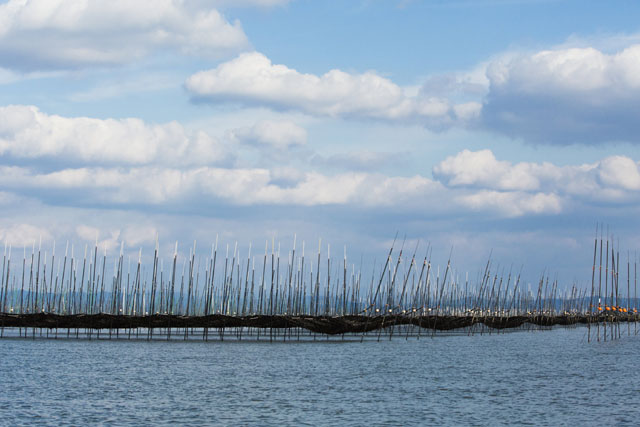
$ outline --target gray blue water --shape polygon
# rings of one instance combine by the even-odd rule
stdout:
[[[455,336],[374,342],[208,342],[97,340],[0,339],[0,425],[79,425],[92,424],[115,425],[474,425],[638,425],[640,421],[640,337],[631,326],[631,336],[624,335],[616,341],[586,343],[586,328],[469,336]]]

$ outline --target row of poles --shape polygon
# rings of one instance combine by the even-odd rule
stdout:
[[[588,313],[591,318],[601,319],[603,322],[589,322],[588,340],[592,340],[592,332],[591,323],[596,323],[595,338],[600,342],[601,336],[606,341],[608,336],[611,339],[619,338],[621,334],[620,322],[615,321],[619,318],[632,316],[635,320],[638,315],[637,305],[638,301],[637,294],[637,256],[634,257],[633,268],[633,280],[631,270],[631,254],[627,251],[626,274],[626,293],[624,283],[620,284],[620,258],[619,241],[616,248],[615,239],[607,231],[604,237],[604,227],[597,225],[594,242],[590,300]],[[633,299],[631,295],[631,285],[633,281]],[[621,295],[621,290],[627,296]],[[630,324],[627,330],[630,334]],[[637,325],[634,331],[637,335]]]
[[[295,236],[292,250],[282,257],[280,244],[265,242],[265,254],[255,257],[250,244],[246,258],[241,256],[236,242],[232,250],[227,244],[223,258],[219,252],[217,238],[207,258],[198,257],[196,241],[189,249],[188,257],[180,257],[177,242],[167,270],[156,240],[151,269],[143,265],[141,249],[136,262],[125,258],[123,243],[117,256],[109,259],[106,249],[100,251],[97,243],[91,248],[85,246],[83,258],[76,258],[73,245],[67,244],[63,257],[56,258],[54,245],[50,256],[34,243],[30,255],[24,248],[21,262],[12,263],[12,247],[5,248],[0,289],[0,312],[12,314],[48,313],[60,315],[95,314],[103,313],[116,316],[145,316],[157,314],[188,316],[206,316],[216,314],[232,316],[268,315],[273,316],[461,316],[588,316],[612,321],[621,314],[637,316],[637,261],[633,261],[633,280],[631,274],[631,262],[628,257],[626,293],[620,283],[620,253],[613,246],[613,239],[596,231],[591,289],[574,284],[562,291],[556,278],[551,280],[548,274],[541,274],[536,287],[521,284],[521,272],[506,271],[490,259],[473,281],[465,274],[463,280],[452,266],[450,254],[444,269],[432,265],[432,247],[428,244],[423,256],[418,255],[418,245],[408,255],[402,243],[397,254],[395,238],[382,266],[372,268],[371,275],[364,276],[360,268],[348,263],[346,247],[342,259],[332,259],[329,244],[323,257],[321,240],[313,257],[305,257],[305,243],[298,252]]]

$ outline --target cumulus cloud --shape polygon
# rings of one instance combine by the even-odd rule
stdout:
[[[497,160],[490,150],[486,149],[474,152],[466,149],[456,155],[448,157],[433,168],[434,176],[451,186],[470,186],[483,188],[491,188],[503,190],[534,190],[540,188],[540,177],[556,167],[547,163],[540,165],[528,163],[521,163],[514,165],[508,162]]]
[[[245,127],[234,129],[228,132],[228,137],[233,140],[242,143],[259,146],[266,146],[282,150],[295,146],[301,146],[306,144],[307,140],[307,133],[305,129],[289,121],[262,120],[250,127]]]
[[[141,224],[134,227],[130,226],[126,227],[123,231],[123,239],[127,245],[132,246],[148,245],[153,244],[159,233],[156,227],[149,225],[145,225]]]
[[[184,203],[198,201],[203,209],[216,203],[223,203],[242,206],[257,205],[293,205],[304,206],[337,205],[391,206],[396,203],[407,202],[414,206],[427,203],[434,192],[441,191],[442,185],[422,176],[406,177],[389,177],[381,174],[347,173],[328,176],[315,172],[272,171],[265,169],[229,169],[204,167],[181,170],[169,168],[143,167],[129,168],[85,168],[67,169],[50,172],[38,172],[26,167],[0,167],[0,177],[5,187],[43,194],[53,193],[61,200],[77,205],[142,206],[180,206]],[[284,176],[288,181],[285,185],[280,184]]]
[[[70,118],[43,113],[37,107],[16,105],[0,107],[0,155],[26,159],[43,158],[50,158],[60,162],[75,162],[133,164],[221,164],[229,162],[232,156],[224,144],[203,132],[188,133],[179,123],[174,122],[158,125],[149,125],[138,119],[98,119],[82,117]]]
[[[343,206],[350,209],[371,209],[390,208],[397,212],[457,215],[479,211],[485,215],[501,217],[517,217],[531,215],[555,215],[589,205],[596,206],[636,204],[640,201],[640,171],[638,163],[624,156],[611,156],[592,164],[564,166],[523,162],[514,164],[497,160],[489,150],[477,152],[464,151],[446,159],[435,167],[433,173],[435,180],[424,176],[390,176],[378,173],[346,172],[331,175],[291,168],[269,169],[253,168],[186,167],[181,169],[168,166],[86,167],[44,171],[33,168],[14,166],[0,166],[0,180],[6,190],[58,204],[79,207],[98,207],[103,206],[133,209],[206,213],[219,207],[280,206],[312,207],[317,206]],[[119,230],[105,239],[114,242],[121,240],[133,245],[141,239],[136,230]],[[95,230],[79,229],[77,235],[94,238]]]
[[[640,124],[636,112],[640,110],[640,44],[633,44],[610,54],[592,47],[564,47],[530,53],[507,52],[491,59],[466,72],[456,72],[428,77],[420,87],[402,87],[374,72],[350,73],[335,69],[322,75],[306,74],[281,64],[274,64],[263,54],[256,52],[245,53],[210,70],[198,72],[187,79],[185,85],[195,101],[215,103],[232,102],[284,110],[295,110],[308,114],[341,118],[376,119],[405,123],[420,124],[434,130],[441,130],[453,127],[480,128],[538,144],[594,144],[619,141],[640,143]]]
[[[86,225],[78,225],[75,229],[77,236],[84,240],[92,241],[93,240],[98,241],[100,233],[100,229]]]
[[[541,51],[532,54],[506,55],[491,62],[487,68],[489,90],[482,107],[481,120],[485,128],[533,143],[558,144],[593,144],[612,141],[640,142],[640,122],[637,118],[637,113],[640,109],[640,44],[635,44],[613,53],[606,53],[591,47],[567,48]]]
[[[466,120],[479,114],[480,104],[472,102],[457,106],[442,98],[432,97],[422,94],[416,95],[373,72],[354,74],[335,69],[320,76],[302,73],[281,64],[274,64],[263,54],[257,52],[243,53],[233,60],[221,64],[214,69],[199,72],[186,79],[186,88],[196,100],[211,102],[238,102],[248,104],[265,105],[276,109],[295,110],[314,115],[378,119],[418,123],[440,129],[452,125],[462,118]]]
[[[456,155],[448,157],[434,167],[433,172],[435,178],[449,187],[482,189],[488,191],[481,199],[497,196],[496,191],[535,195],[539,194],[554,195],[592,202],[606,201],[622,203],[637,199],[640,194],[640,172],[639,163],[626,156],[611,156],[591,164],[559,166],[546,162],[542,163],[522,162],[514,164],[497,160],[490,150],[483,150],[475,152],[464,150]]]
[[[628,157],[622,156],[612,156],[602,160],[598,166],[598,176],[601,183],[605,185],[616,187],[626,190],[630,190],[635,191],[640,190],[640,172],[638,168],[638,164]]]
[[[157,0],[152,3],[123,0],[10,0],[0,6],[0,65],[8,68],[25,70],[42,69],[65,69],[89,66],[122,64],[148,55],[158,49],[171,49],[182,54],[215,57],[245,48],[249,44],[239,22],[230,23],[218,12],[204,2],[190,2],[179,0]]]
[[[105,206],[144,210],[209,212],[211,208],[237,206],[291,206],[308,207],[328,205],[356,208],[392,208],[407,212],[448,212],[483,211],[491,215],[511,217],[546,214],[558,214],[575,208],[576,204],[632,204],[640,200],[640,170],[637,161],[625,156],[610,156],[592,164],[558,166],[551,163],[509,162],[500,160],[489,150],[475,151],[465,150],[440,162],[433,170],[435,180],[425,176],[389,176],[375,171],[385,161],[386,153],[353,152],[344,165],[345,172],[329,174],[319,172],[302,166],[281,168],[232,167],[227,161],[231,157],[225,147],[204,133],[187,131],[177,123],[151,125],[137,119],[113,119],[69,118],[46,114],[31,106],[10,106],[0,108],[0,155],[12,163],[0,167],[0,179],[6,192],[0,194],[0,201],[7,205],[18,195],[60,205],[76,207],[94,207]],[[230,131],[236,141],[278,147],[282,153],[289,147],[304,144],[306,137],[304,129],[288,121],[261,121],[253,126]],[[114,229],[118,233],[102,238],[109,247],[120,239],[133,245],[144,240],[132,230]]]
[[[37,246],[40,241],[49,242],[52,238],[50,233],[47,229],[29,224],[19,223],[13,225],[0,228],[0,241],[3,241],[7,245],[17,248],[21,248],[29,246]]]
[[[482,190],[478,192],[461,196],[459,199],[464,205],[474,210],[493,210],[499,212],[503,215],[509,217],[518,217],[527,214],[556,214],[562,212],[562,203],[561,198],[554,194],[536,193],[531,194],[526,192],[515,191],[509,192],[503,192]]]
[[[128,226],[123,229],[117,228],[106,231],[99,228],[84,224],[75,227],[75,234],[82,240],[92,243],[97,243],[98,248],[103,248],[110,252],[120,248],[122,243],[129,247],[133,247],[143,245],[149,245],[154,243],[158,232],[155,227],[141,224],[135,226]]]
[[[83,224],[76,226],[75,230],[78,237],[82,240],[97,244],[96,245],[100,248],[110,252],[116,249],[120,244],[120,230],[115,230],[108,232],[106,236],[100,229]]]

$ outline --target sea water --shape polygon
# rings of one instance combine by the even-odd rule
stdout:
[[[620,339],[587,342],[587,327],[479,335],[429,336],[375,340],[317,340],[276,342],[234,341],[215,342],[187,341],[99,340],[8,338],[0,339],[0,425],[248,425],[640,425],[640,333],[635,336],[635,325],[622,325]]]

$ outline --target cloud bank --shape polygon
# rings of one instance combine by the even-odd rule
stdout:
[[[174,164],[182,165],[205,164],[227,164],[232,158],[232,154],[224,144],[203,132],[189,133],[177,122],[155,125],[146,124],[142,120],[134,118],[124,119],[99,119],[83,117],[70,118],[43,113],[37,107],[14,105],[0,108],[0,155],[21,159],[49,158],[59,163],[87,163],[128,165],[152,164]]]
[[[545,50],[530,54],[513,55],[491,62],[487,68],[489,89],[482,106],[481,122],[486,129],[537,144],[596,144],[617,141],[640,143],[640,121],[637,116],[640,109],[640,45],[633,45],[614,53],[606,53],[591,47]]]
[[[637,203],[640,195],[640,164],[627,156],[609,156],[595,163],[578,165],[558,166],[548,162],[540,163],[524,162],[514,163],[497,160],[490,150],[483,150],[475,152],[464,150],[456,155],[449,157],[434,167],[433,173],[435,178],[447,186],[453,188],[469,188],[480,189],[498,194],[497,192],[513,192],[542,193],[574,202],[602,203]]]
[[[0,160],[9,161],[0,167],[0,181],[6,191],[74,206],[113,205],[143,209],[154,207],[173,209],[197,206],[205,211],[213,206],[244,206],[263,205],[304,207],[330,205],[354,208],[391,208],[406,212],[457,212],[461,214],[479,211],[500,217],[559,214],[586,204],[636,204],[640,199],[640,170],[637,161],[625,156],[609,156],[591,164],[560,166],[549,163],[499,161],[490,150],[473,151],[465,150],[443,160],[433,168],[432,175],[388,176],[363,165],[376,164],[386,160],[375,153],[364,152],[345,157],[338,173],[328,174],[316,171],[314,165],[330,161],[312,154],[308,159],[301,158],[293,168],[234,167],[235,147],[242,144],[277,153],[306,143],[306,130],[289,121],[260,121],[252,126],[227,130],[224,143],[202,132],[189,132],[177,123],[149,124],[139,119],[99,119],[83,117],[70,118],[43,113],[34,106],[0,106]]]
[[[529,53],[508,53],[500,55],[466,73],[457,72],[428,78],[420,89],[404,88],[373,72],[357,74],[334,69],[322,75],[306,74],[281,64],[274,64],[263,54],[256,52],[245,53],[212,69],[199,72],[187,78],[185,86],[195,101],[211,103],[235,103],[264,106],[278,110],[291,110],[317,116],[359,120],[370,119],[409,124],[419,124],[433,130],[443,130],[455,127],[486,130],[535,144],[565,145],[574,144],[597,144],[620,141],[635,143],[640,142],[640,121],[636,118],[640,107],[640,45],[631,45],[617,52],[606,53],[591,47],[560,48]]]
[[[187,55],[194,55],[215,58],[246,48],[249,43],[239,22],[229,23],[221,13],[202,2],[191,2],[180,0],[157,0],[152,3],[122,0],[10,0],[0,6],[0,67],[22,70],[69,69],[93,66],[109,66],[123,64],[149,55],[157,51],[172,51]]]
[[[213,103],[228,102],[267,106],[275,109],[300,111],[308,114],[341,118],[374,119],[415,123],[438,129],[446,128],[457,122],[472,119],[478,112],[479,104],[473,103],[455,105],[442,98],[414,95],[391,81],[372,72],[354,74],[335,69],[320,76],[302,73],[281,64],[274,64],[263,54],[249,51],[210,70],[198,72],[187,79],[185,86],[196,100]]]

